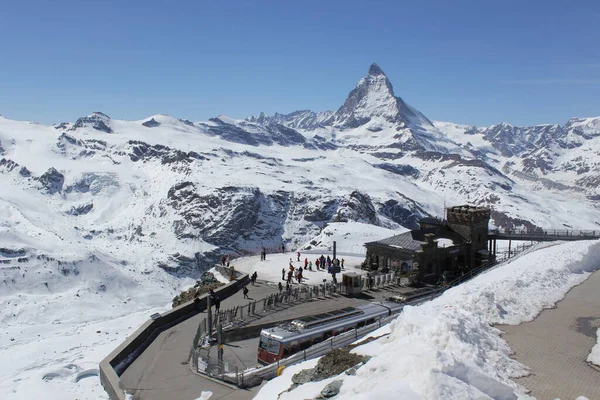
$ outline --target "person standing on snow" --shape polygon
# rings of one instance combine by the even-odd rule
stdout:
[[[299,263],[301,254],[300,252],[297,252],[297,260]]]
[[[285,280],[285,275],[286,271],[284,267],[282,270],[282,280],[286,281]]]

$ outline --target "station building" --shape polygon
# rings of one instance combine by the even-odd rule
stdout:
[[[401,273],[412,272],[419,281],[437,281],[443,275],[448,278],[459,276],[463,273],[477,267],[491,258],[488,248],[488,226],[490,218],[490,212],[488,208],[464,205],[445,208],[446,219],[424,218],[419,222],[420,228],[377,241],[366,243],[367,253],[365,263],[365,269],[386,273],[391,270]]]

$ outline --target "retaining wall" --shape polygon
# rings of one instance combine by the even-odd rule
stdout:
[[[161,332],[198,314],[206,309],[208,294],[204,294],[194,301],[187,302],[161,314],[155,318],[147,321],[141,326],[119,346],[99,363],[99,374],[101,383],[111,400],[127,400],[120,381],[119,377],[152,342]],[[215,292],[221,300],[229,297],[249,283],[249,276],[245,274],[240,276],[235,280],[224,286],[217,288]]]

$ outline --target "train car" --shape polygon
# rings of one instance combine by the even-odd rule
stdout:
[[[289,323],[261,330],[257,359],[259,363],[266,365],[270,364],[304,350],[333,336],[374,323],[380,319],[400,312],[404,306],[391,302],[379,302],[366,304],[355,307],[348,307],[328,312],[296,319]]]

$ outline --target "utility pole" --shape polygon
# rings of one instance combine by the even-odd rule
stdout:
[[[218,359],[221,364],[223,361],[223,338],[222,325],[220,322],[217,326],[217,333],[218,353]]]
[[[333,241],[333,259],[336,259],[336,241]]]
[[[213,327],[212,314],[211,308],[212,304],[212,296],[208,295],[210,296],[207,296],[207,311],[208,331],[208,336],[210,341],[212,341],[212,331]]]

